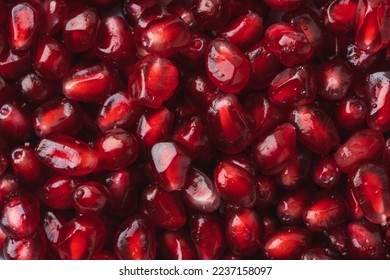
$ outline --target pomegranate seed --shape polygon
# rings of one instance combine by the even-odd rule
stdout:
[[[29,49],[35,42],[37,38],[41,24],[42,16],[43,12],[40,6],[36,5],[32,3],[24,2],[19,2],[10,7],[8,16],[9,32],[10,35],[9,39],[9,43],[11,48],[16,51],[20,51]]]
[[[299,66],[294,68],[288,68],[276,75],[269,85],[268,91],[268,95],[271,101],[277,105],[281,106],[304,105],[312,103],[315,99],[317,91],[316,75],[314,73],[312,66],[308,65],[303,66]]]
[[[159,243],[161,247],[161,251],[165,259],[170,260],[192,260],[197,259],[197,253],[194,245],[190,237],[186,232],[165,231],[159,239]]]
[[[250,70],[250,64],[246,57],[242,54],[238,48],[231,43],[228,39],[222,38],[218,38],[210,42],[206,54],[206,72],[211,81],[221,90],[227,93],[238,93],[245,87],[249,80]]]
[[[30,73],[18,79],[17,86],[19,91],[23,99],[24,99],[35,104],[41,104],[48,101],[56,95],[58,91],[58,86],[56,82],[49,81],[45,80],[36,74],[34,73]]]
[[[367,163],[356,166],[358,167],[349,175],[349,183],[353,193],[367,219],[373,223],[385,225],[387,217],[390,217],[390,181],[389,174],[386,168],[382,165],[371,163]]]
[[[72,194],[78,182],[74,179],[70,177],[63,175],[54,175],[47,180],[39,191],[41,200],[48,206],[54,209],[70,209],[73,207]]]
[[[327,3],[324,7],[322,14],[322,19],[326,28],[330,29],[332,31],[340,33],[346,33],[350,31],[354,28],[354,24],[358,2],[358,0],[332,0]]]
[[[290,191],[283,196],[278,203],[277,208],[277,214],[279,221],[284,225],[294,226],[303,225],[303,217],[305,210],[305,208],[309,200],[310,196],[310,192],[305,188],[301,188],[296,190]]]
[[[184,187],[181,191],[181,196],[184,204],[188,207],[201,212],[210,213],[215,211],[219,208],[221,201],[220,197],[215,186],[209,177],[198,169],[192,167],[188,171],[186,182]]]
[[[340,253],[343,255],[345,255],[346,251],[346,233],[344,227],[345,226],[340,226],[325,232],[325,234],[334,248]]]
[[[122,18],[118,16],[111,16],[103,19],[99,27],[97,35],[97,53],[100,58],[106,63],[114,67],[120,67],[125,66],[134,61],[136,52],[135,42],[132,35],[131,29],[127,22]]]
[[[157,4],[158,0],[142,0],[136,1],[130,0],[127,0],[123,1],[122,6],[123,13],[125,17],[129,22],[133,23],[137,21],[141,16],[144,11],[148,8],[155,6]]]
[[[339,167],[341,171],[347,173],[351,171],[357,164],[363,161],[370,160],[375,160],[379,159],[380,155],[383,150],[385,143],[383,136],[380,132],[374,130],[368,129],[364,129],[356,132],[342,145],[338,149],[334,155],[334,158]]]
[[[357,10],[357,14],[356,19],[357,19],[355,43],[358,48],[373,54],[386,47],[390,40],[390,4],[385,0],[373,1],[359,0]]]
[[[355,131],[364,126],[366,118],[367,110],[367,106],[364,101],[360,98],[355,96],[347,96],[341,100],[337,103],[336,108],[336,122],[339,127],[344,131]]]
[[[64,95],[69,99],[83,102],[102,103],[112,93],[116,91],[117,87],[117,80],[116,73],[102,64],[98,64],[90,67],[73,67],[64,78],[62,82],[62,90]]]
[[[7,138],[14,143],[21,143],[27,141],[30,136],[32,131],[32,127],[31,123],[30,116],[26,110],[15,103],[4,103],[0,108],[0,130],[3,136]]]
[[[313,182],[319,186],[326,189],[330,189],[336,187],[339,182],[341,173],[337,164],[333,157],[329,156],[325,156],[317,159],[314,164],[311,173]]]
[[[386,141],[384,150],[383,151],[383,162],[385,166],[386,164],[386,166],[390,171],[390,139],[389,137]]]
[[[65,46],[69,51],[74,53],[78,52],[82,52],[86,51],[90,49],[94,46],[98,27],[99,19],[97,12],[94,9],[87,6],[83,6],[75,10],[68,14],[64,20],[62,31],[62,36]]]
[[[340,139],[338,131],[335,124],[331,118],[315,104],[311,104],[294,108],[290,113],[290,121],[294,126],[297,132],[297,136],[298,140],[314,153],[322,155],[325,155],[329,153],[331,149],[338,145]]]
[[[348,207],[350,215],[350,217],[354,220],[359,220],[364,218],[364,215],[360,206],[360,204],[358,200],[356,198],[352,190],[352,188],[350,184],[347,184],[345,188],[345,192],[346,200]]]
[[[129,95],[142,105],[151,108],[159,108],[166,101],[171,98],[178,85],[179,74],[177,68],[170,60],[152,55],[148,55],[141,59],[136,65],[128,80],[128,87]]]
[[[10,79],[14,79],[24,74],[26,74],[30,71],[32,63],[31,62],[31,58],[30,51],[14,51],[10,48],[4,48],[0,55],[0,74],[3,78]]]
[[[61,259],[72,260],[81,260],[90,259],[92,255],[98,252],[102,249],[105,237],[106,231],[104,224],[100,218],[93,216],[80,216],[66,222],[61,229],[58,239],[58,252],[61,258]]]
[[[249,208],[253,207],[256,201],[256,182],[254,177],[244,169],[232,163],[228,162],[222,162],[214,169],[214,182],[217,189],[222,198],[225,202],[236,206]]]
[[[187,83],[187,90],[186,94],[188,94],[189,99],[197,105],[202,109],[206,108],[211,105],[214,100],[218,94],[218,90],[205,74],[201,73],[194,73],[189,76]]]
[[[277,58],[281,63],[287,67],[291,67],[303,64],[310,60],[314,54],[314,50],[312,46],[309,42],[306,36],[303,32],[299,26],[293,24],[283,23],[278,23],[270,26],[265,32],[264,39],[267,47]]]
[[[190,158],[186,154],[184,150],[178,145],[172,142],[159,142],[154,145],[151,150],[153,169],[156,175],[158,181],[163,189],[167,191],[173,191],[178,190],[184,187],[186,178],[187,171],[191,162]]]
[[[226,229],[226,233],[227,243],[234,253],[241,255],[254,255],[258,253],[261,249],[263,234],[262,224],[260,219],[255,211],[247,209],[242,209],[231,215],[227,222]]]
[[[257,174],[256,173],[255,167],[253,166],[253,162],[251,157],[250,157],[249,153],[243,152],[241,153],[240,153],[232,155],[226,155],[221,157],[220,161],[227,161],[244,169],[248,172],[253,175]]]
[[[366,71],[373,66],[378,59],[378,55],[376,53],[372,54],[360,49],[354,44],[350,44],[349,46],[348,44],[346,58],[350,65],[351,65],[358,70],[362,71]]]
[[[42,4],[43,9],[45,10],[46,16],[46,33],[50,35],[52,35],[57,33],[62,30],[61,29],[67,13],[68,9],[68,4],[66,0],[44,0]]]
[[[189,65],[187,66],[191,67],[193,66],[197,67],[205,64],[204,58],[206,54],[206,52],[210,42],[210,39],[205,35],[196,33],[191,35],[191,38],[186,49],[182,50],[181,53],[186,59],[190,61]]]
[[[4,258],[7,260],[39,260],[44,258],[46,250],[46,240],[44,235],[42,231],[38,230],[33,236],[16,239],[9,237],[5,239],[3,251],[4,253]]]
[[[306,229],[298,227],[285,227],[272,234],[268,237],[264,246],[265,253],[268,258],[273,259],[297,259],[300,255],[303,250],[310,246],[311,242],[311,232]]]
[[[265,4],[274,9],[282,11],[286,11],[293,10],[302,6],[305,4],[306,0],[264,0]]]
[[[115,254],[118,259],[127,260],[148,260],[155,259],[156,253],[156,239],[154,230],[151,226],[150,221],[146,218],[142,216],[134,216],[125,220],[118,229],[117,233],[113,241],[114,250]]]
[[[39,208],[40,210],[39,202],[36,197],[31,194],[27,192],[14,192],[9,194],[2,206],[1,217],[1,221],[0,225],[3,231],[8,237],[13,238],[18,238],[18,239],[31,236],[35,231],[39,224],[40,219]]]
[[[0,154],[0,177],[4,174],[7,169],[9,162],[8,164],[8,160],[6,156],[2,154]]]
[[[88,181],[80,184],[73,190],[73,203],[75,208],[79,213],[84,214],[93,214],[101,212],[105,207],[108,200],[108,196],[109,192],[106,187],[102,185],[97,182],[92,181]]]
[[[98,154],[87,144],[69,136],[57,134],[54,134],[41,139],[36,148],[36,152],[39,159],[50,168],[65,175],[72,176],[82,176],[90,173],[96,169],[98,162]]]
[[[232,11],[230,10],[229,0],[194,0],[193,3],[192,10],[196,19],[198,24],[207,29],[212,30],[221,30],[225,27],[231,16]]]
[[[211,214],[195,214],[190,218],[190,223],[191,237],[193,241],[197,251],[199,259],[204,260],[219,259],[222,255],[224,251],[225,247],[225,234],[224,229],[220,220],[216,217]]]
[[[3,203],[8,196],[9,195],[15,192],[19,189],[19,183],[15,175],[11,173],[4,173],[0,178],[0,204],[4,204]]]
[[[228,95],[220,94],[214,100],[208,109],[207,118],[208,125],[211,139],[218,150],[230,154],[235,154],[240,152],[247,148],[252,139],[253,127],[251,117],[243,108],[236,96],[229,94]]]
[[[60,231],[66,222],[65,221],[63,217],[57,213],[52,211],[47,211],[44,216],[42,220],[42,222],[43,228],[45,232],[47,240],[52,247],[57,248]]]
[[[276,205],[278,201],[278,195],[279,189],[277,185],[271,176],[258,176],[256,179],[257,183],[256,188],[257,186],[256,205],[258,207],[264,207]]]
[[[276,174],[280,172],[287,166],[289,162],[292,158],[295,153],[296,147],[296,133],[294,127],[287,123],[279,126],[273,131],[267,135],[261,138],[254,144],[252,153],[255,163],[261,172],[268,175],[272,175]]]

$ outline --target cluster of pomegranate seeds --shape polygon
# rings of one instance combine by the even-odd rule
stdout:
[[[0,257],[7,259],[281,259],[390,259],[390,0],[23,0],[0,0]]]

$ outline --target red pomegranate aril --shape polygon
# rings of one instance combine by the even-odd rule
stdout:
[[[10,46],[13,50],[18,51],[26,50],[33,46],[37,38],[41,24],[43,13],[41,7],[33,3],[25,2],[19,2],[10,7],[9,14],[8,13],[9,36],[9,42]]]
[[[211,30],[217,30],[215,31],[221,30],[225,27],[231,16],[232,11],[231,10],[229,0],[193,0],[192,10],[193,12],[198,24],[204,28]]]
[[[354,44],[350,44],[349,46],[348,44],[346,58],[350,65],[356,69],[360,71],[366,71],[372,67],[378,60],[378,54],[376,53],[371,54],[365,51],[360,49]]]
[[[62,81],[62,90],[64,95],[69,99],[82,102],[97,103],[101,103],[105,101],[108,96],[116,90],[118,86],[117,75],[114,71],[103,64],[98,64],[88,67],[72,67]]]
[[[338,257],[338,254],[328,249],[330,248],[317,247],[316,248],[312,248],[304,250],[301,254],[301,260],[332,260],[337,259],[334,257]]]
[[[0,177],[0,205],[3,204],[3,203],[8,196],[19,189],[19,183],[17,178],[14,174],[10,173],[7,172]]]
[[[99,167],[109,171],[119,170],[127,167],[135,161],[138,157],[139,150],[138,143],[136,137],[132,134],[122,129],[118,128],[107,131],[96,140],[94,146],[99,156]]]
[[[185,225],[186,221],[186,212],[181,200],[179,192],[168,192],[162,189],[156,184],[152,184],[145,188],[142,195],[144,204],[145,204],[149,214],[153,220],[156,225],[162,228],[169,230],[177,230],[181,228]]]
[[[195,33],[193,33],[186,49],[182,50],[181,53],[184,57],[190,61],[189,65],[186,66],[190,67],[198,67],[205,64],[204,58],[210,41],[209,37],[203,34]]]
[[[61,228],[63,227],[66,222],[65,220],[59,213],[51,211],[47,211],[44,215],[42,219],[42,224],[47,240],[52,247],[57,248],[58,244],[58,240],[60,233]]]
[[[390,131],[390,113],[389,115],[390,107],[390,70],[385,72],[376,72],[371,74],[367,76],[366,81],[366,98],[367,104],[369,111],[367,115],[367,124],[370,128],[381,131],[386,132]],[[390,10],[390,3],[389,8]]]
[[[244,109],[235,95],[229,94],[219,94],[214,100],[208,109],[207,118],[208,127],[210,132],[209,135],[216,148],[221,151],[228,154],[236,154],[248,147],[252,139],[253,133],[253,121],[250,115]]]
[[[257,184],[256,186],[257,190],[256,201],[256,205],[257,209],[262,209],[262,208],[276,205],[278,203],[279,195],[279,189],[272,176],[257,176],[256,178]]]
[[[297,132],[297,137],[300,142],[315,154],[324,155],[328,154],[333,148],[339,144],[340,138],[338,131],[334,122],[320,107],[313,103],[313,104],[297,107],[291,110],[290,115],[290,121],[294,126]]]
[[[352,30],[354,27],[355,20],[358,2],[360,0],[331,0],[325,5],[322,11],[322,19],[324,24],[326,28],[334,32],[341,33],[346,33]]]
[[[0,108],[0,131],[4,137],[8,139],[12,143],[22,143],[28,140],[31,134],[32,130],[31,120],[29,113],[25,109],[21,107],[16,103],[4,103]]]
[[[263,236],[263,232],[262,223],[260,218],[255,211],[247,209],[241,209],[231,215],[226,224],[226,237],[228,246],[232,249],[233,252],[239,255],[247,256],[256,255],[261,249],[262,242]]]
[[[8,161],[7,157],[4,155],[0,153],[0,177],[4,174],[8,167],[9,162]]]
[[[346,61],[335,59],[322,64],[317,68],[317,72],[318,94],[328,100],[339,100],[343,98],[348,92],[351,86],[353,77],[353,72],[351,68]]]
[[[15,94],[13,89],[8,82],[7,84],[6,81],[0,76],[0,104],[1,104],[15,100]]]
[[[206,73],[215,86],[227,93],[233,93],[238,94],[247,84],[249,80],[251,66],[246,57],[242,54],[238,48],[231,43],[228,39],[222,38],[216,38],[215,40],[211,41],[206,52]]]
[[[222,199],[227,203],[237,206],[242,207],[249,208],[253,207],[256,201],[256,185],[257,183],[254,177],[244,169],[232,163],[226,161],[221,163],[214,169],[214,183]]]
[[[382,158],[383,163],[390,171],[390,137],[386,140],[385,145],[385,147],[383,151]]]
[[[314,49],[308,40],[306,36],[298,25],[285,23],[277,23],[270,26],[265,32],[264,38],[267,49],[273,53],[281,63],[287,67],[291,67],[306,63],[313,57],[314,53]]]
[[[128,79],[128,89],[129,95],[141,105],[151,108],[159,108],[166,101],[172,97],[178,85],[179,74],[177,68],[170,60],[152,55],[148,55],[139,60]]]
[[[191,208],[200,212],[210,213],[215,211],[219,208],[221,201],[220,197],[214,184],[210,178],[205,174],[201,171],[195,168],[191,167],[188,171],[185,185],[181,191],[181,195],[183,202],[187,207]]]
[[[256,170],[253,164],[252,158],[251,158],[249,153],[245,152],[242,152],[237,154],[231,155],[225,155],[221,156],[218,160],[219,162],[226,161],[236,165],[244,169],[251,174],[254,175],[256,174]]]
[[[31,194],[27,192],[17,192],[19,191],[9,194],[7,199],[3,202],[1,214],[1,221],[0,225],[3,231],[8,237],[13,238],[22,238],[31,236],[36,230],[39,224],[40,218],[40,207],[39,202],[37,198]]]
[[[306,0],[264,0],[265,4],[269,6],[270,8],[281,11],[288,11],[296,9],[304,5],[305,5]]]
[[[97,182],[93,181],[84,182],[79,184],[73,191],[73,203],[76,210],[79,213],[87,215],[95,214],[101,212],[105,207],[108,201],[109,197],[109,192],[107,188],[103,185]]]
[[[240,49],[244,50],[252,46],[260,40],[263,30],[263,20],[261,16],[256,13],[250,12],[237,18],[232,21],[220,35],[224,37]]]
[[[380,156],[383,150],[385,143],[383,136],[379,131],[368,129],[364,129],[356,132],[342,145],[338,149],[334,155],[334,158],[339,167],[342,172],[347,173],[351,171],[357,164],[365,161],[370,160],[376,161]]]
[[[344,131],[349,131],[347,132],[355,131],[361,128],[365,125],[366,117],[368,109],[366,103],[360,97],[354,96],[347,96],[340,100],[336,105],[336,122],[339,127]]]
[[[182,231],[177,232],[171,231],[165,231],[159,239],[159,245],[161,252],[165,259],[170,260],[193,260],[197,259],[197,253],[194,245],[190,237],[186,232]]]
[[[17,78],[22,75],[28,73],[32,67],[30,51],[14,51],[8,47],[4,47],[3,51],[0,54],[0,74],[3,78],[8,79],[13,79]]]
[[[47,180],[39,191],[40,197],[43,203],[51,208],[56,209],[72,209],[73,205],[72,195],[73,191],[77,185],[78,181],[70,177],[63,175],[58,174],[51,177]]]
[[[347,225],[345,234],[346,238],[346,247],[347,257],[354,259],[361,259],[365,260],[374,259],[382,259],[384,251],[383,244],[383,238],[381,235],[379,228],[375,225],[365,220],[361,220],[352,222]]]
[[[61,228],[58,240],[58,252],[62,260],[83,260],[90,259],[93,255],[101,250],[104,243],[106,232],[105,226],[103,222],[99,217],[91,216],[79,216],[70,220]]]
[[[299,188],[299,189],[287,192],[279,201],[277,207],[277,216],[282,225],[295,226],[303,225],[303,217],[305,210],[305,208],[310,198],[310,192],[305,188]]]
[[[128,0],[124,0],[126,1],[122,1],[122,7],[123,13],[126,19],[131,23],[135,23],[141,16],[143,12],[147,9],[156,5],[158,1],[159,0],[142,0],[138,1]]]
[[[325,232],[324,231],[325,236],[329,239],[329,241],[333,248],[337,250],[340,254],[345,255],[346,251],[346,234],[345,227],[346,226],[342,225]]]
[[[154,5],[144,10],[133,26],[134,34],[137,43],[140,43],[143,32],[146,28],[151,22],[162,18],[166,16],[170,16],[174,15],[171,10],[170,11],[167,7],[163,7],[158,5]],[[148,7],[148,3],[145,3]],[[142,3],[143,6],[145,4],[143,3]]]
[[[317,159],[314,163],[311,172],[311,176],[314,183],[321,187],[326,189],[330,189],[335,188],[338,184],[340,179],[341,173],[339,168],[333,157],[329,156],[325,156]]]
[[[68,11],[68,4],[66,0],[44,0],[42,4],[42,6],[46,14],[46,33],[49,35],[53,35],[57,33],[61,30],[65,17]]]
[[[192,102],[199,107],[200,110],[203,110],[210,106],[219,93],[218,89],[215,86],[203,72],[197,72],[190,75],[187,81],[186,90],[186,95],[190,100]]]
[[[53,134],[40,140],[37,146],[36,151],[38,157],[45,165],[54,170],[65,175],[72,176],[82,176],[90,173],[94,171],[98,164],[98,154],[86,143],[78,140],[70,136],[58,134]]]
[[[122,67],[127,65],[135,60],[136,50],[135,42],[133,38],[131,28],[126,21],[122,18],[118,16],[111,16],[103,19],[99,27],[97,35],[97,44],[96,48],[98,56],[106,63],[114,67]]]
[[[17,87],[23,99],[24,99],[35,104],[41,104],[49,100],[54,97],[58,93],[59,89],[58,83],[50,81],[45,80],[39,76],[35,73],[30,73],[21,77],[17,82]]]
[[[387,218],[390,217],[390,182],[389,173],[385,166],[373,163],[366,163],[357,166],[355,170],[350,173],[349,178],[349,184],[355,197],[367,219],[373,223],[385,225],[387,222]]]
[[[168,192],[178,190],[184,187],[187,173],[191,160],[186,154],[183,148],[177,144],[173,142],[161,142],[154,144],[151,150],[152,164],[153,171],[161,187]]]
[[[153,54],[163,57],[168,57],[181,51],[185,49],[189,45],[191,38],[191,33],[185,22],[177,16],[166,16],[150,22],[143,31],[141,38],[141,43],[147,52]]]
[[[279,126],[273,131],[267,135],[264,136],[254,143],[252,151],[253,158],[256,165],[260,172],[267,175],[273,175],[278,173],[282,171],[288,164],[294,155],[296,150],[296,135],[295,128],[290,124],[286,123]]]
[[[310,202],[307,205],[303,215],[304,223],[308,229],[314,232],[320,232],[334,228],[342,224],[347,220],[348,216],[348,209],[345,200],[340,196],[333,194],[325,194],[323,195],[319,194],[319,197],[315,198]]]
[[[282,106],[296,106],[310,104],[315,100],[317,92],[317,85],[316,76],[313,67],[309,64],[304,66],[300,66],[293,68],[288,68],[276,75],[269,85],[268,94],[270,100],[277,105]]]
[[[116,257],[123,260],[151,260],[155,259],[156,255],[156,241],[155,232],[153,227],[150,221],[145,217],[140,215],[130,217],[123,222],[120,226],[113,241],[114,252]]]
[[[387,0],[370,1],[366,0],[359,0],[356,15],[356,22],[357,20],[356,29],[355,44],[360,49],[371,53],[375,53],[386,47],[390,41],[390,5]]]
[[[225,231],[221,221],[215,216],[211,214],[194,214],[191,218],[189,224],[191,237],[193,241],[197,251],[199,259],[206,260],[219,259],[222,255],[225,249]]]
[[[9,260],[40,260],[44,258],[46,251],[46,240],[44,234],[42,230],[38,230],[33,236],[16,239],[9,237],[5,239],[3,251],[4,253],[4,259]]]
[[[109,212],[117,216],[122,217],[126,217],[131,214],[135,211],[138,205],[137,190],[137,175],[135,170],[129,169],[112,172],[108,174],[105,180],[105,184],[110,192],[109,196],[108,207]]]
[[[64,20],[62,31],[62,36],[64,43],[65,47],[71,52],[75,53],[82,52],[86,51],[94,47],[99,21],[99,17],[96,11],[92,8],[87,6],[83,6],[75,10],[68,14]]]
[[[264,250],[267,257],[271,259],[297,259],[300,255],[303,250],[310,246],[311,242],[312,236],[310,231],[304,228],[298,227],[283,227],[276,232],[272,234],[267,238],[264,246]]]
[[[359,220],[364,218],[365,217],[360,205],[359,201],[357,200],[352,190],[352,188],[351,184],[346,184],[344,192],[345,192],[346,201],[348,206],[350,217],[353,220]]]

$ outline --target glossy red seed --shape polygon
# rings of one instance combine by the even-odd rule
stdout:
[[[306,0],[264,0],[265,4],[272,8],[280,11],[286,11],[293,10],[302,6],[305,5]]]
[[[87,144],[69,136],[57,134],[54,134],[40,140],[37,146],[36,151],[38,158],[49,167],[54,170],[65,175],[72,176],[82,176],[91,173],[96,169],[98,162],[98,154]]]
[[[345,255],[346,251],[346,236],[345,226],[340,226],[325,232],[326,237],[329,239],[330,244],[332,244],[333,248],[337,250],[340,253],[344,255]]]
[[[171,98],[178,85],[179,74],[177,68],[170,60],[151,55],[148,55],[141,59],[136,65],[128,80],[128,89],[129,95],[142,105],[151,108],[159,108],[166,101]]]
[[[170,260],[193,260],[197,259],[197,253],[194,245],[190,237],[186,232],[182,231],[177,232],[173,231],[165,231],[159,239],[159,243],[160,249],[165,259]]]
[[[43,203],[50,207],[54,209],[69,209],[73,207],[72,194],[78,182],[74,179],[70,177],[63,175],[54,175],[47,180],[39,191],[40,197]]]
[[[385,225],[387,219],[390,215],[390,180],[388,170],[383,165],[371,163],[365,163],[357,166],[355,170],[349,175],[349,184],[355,197],[367,219],[373,223]]]
[[[24,99],[35,104],[41,104],[46,101],[54,97],[58,92],[59,86],[58,88],[58,83],[46,80],[34,73],[30,73],[24,76],[19,79],[17,83],[17,87],[23,99]]]
[[[374,130],[368,129],[364,129],[356,132],[342,145],[338,149],[334,155],[334,158],[339,167],[342,172],[347,173],[351,171],[356,164],[369,160],[375,160],[379,159],[381,153],[384,147],[385,143],[382,133]]]
[[[136,1],[130,0],[126,0],[122,2],[122,7],[123,13],[125,17],[129,22],[133,23],[137,21],[145,10],[157,4],[157,0],[144,0]]]
[[[239,49],[228,40],[224,38],[218,38],[210,42],[206,54],[206,72],[211,81],[221,90],[227,93],[238,93],[245,87],[249,80],[250,70],[250,64],[246,57],[241,53]]]
[[[177,230],[181,228],[185,225],[186,221],[186,212],[181,200],[179,192],[168,192],[162,189],[156,184],[152,184],[145,188],[142,195],[144,204],[145,204],[149,214],[156,225],[162,228],[169,230]]]
[[[303,32],[299,26],[293,24],[283,23],[277,23],[270,26],[265,32],[264,38],[266,46],[279,60],[281,63],[287,67],[291,67],[303,64],[310,60],[314,54],[314,50],[312,46],[309,42],[306,36]]]
[[[105,225],[100,218],[93,216],[80,216],[70,220],[61,228],[58,240],[58,252],[62,260],[81,260],[90,259],[92,255],[100,251],[103,246],[106,233]]]
[[[229,94],[230,95],[219,94],[214,100],[208,109],[207,116],[207,120],[210,133],[209,134],[213,142],[217,149],[225,153],[231,154],[235,154],[240,152],[247,148],[252,139],[253,125],[251,117],[242,106],[236,96]]]
[[[0,130],[3,136],[8,139],[14,143],[21,143],[26,141],[30,137],[32,129],[31,123],[30,116],[26,110],[15,103],[4,103],[0,108]]]
[[[350,217],[354,220],[359,220],[364,218],[365,217],[360,206],[360,204],[358,200],[356,198],[352,190],[351,184],[347,184],[345,187],[345,193],[346,201],[348,206]]]
[[[311,65],[307,65],[303,66],[299,66],[294,68],[288,68],[276,75],[269,85],[268,91],[268,95],[271,101],[277,105],[282,106],[290,106],[294,105],[296,106],[310,104],[315,100],[317,92],[317,82],[315,73]]]
[[[257,185],[256,205],[260,210],[264,207],[272,206],[277,204],[279,198],[278,195],[279,189],[277,185],[271,176],[258,176],[256,177]]]
[[[97,12],[92,8],[87,6],[83,6],[73,11],[67,15],[64,21],[62,29],[62,38],[63,38],[65,47],[71,52],[81,52],[86,51],[90,49],[94,46],[95,42],[96,35],[98,27],[99,19]]]
[[[232,155],[222,155],[218,160],[221,162],[226,161],[238,166],[244,169],[248,172],[253,175],[257,174],[256,173],[255,167],[253,166],[253,162],[251,157],[250,157],[249,153],[244,152]]]
[[[89,214],[95,214],[101,212],[105,207],[108,201],[109,192],[105,186],[97,182],[93,181],[84,182],[79,184],[73,191],[73,203],[76,210],[79,213],[88,215]]]
[[[252,154],[256,165],[263,174],[272,175],[276,174],[282,171],[287,165],[295,153],[296,147],[296,133],[294,127],[291,125],[286,123],[277,127],[275,130],[259,139],[256,143],[255,141],[252,151]]]
[[[22,238],[31,236],[35,231],[39,225],[40,217],[40,212],[39,214],[40,207],[39,202],[36,197],[31,194],[27,192],[12,192],[4,202],[2,206],[1,217],[1,221],[0,225],[3,231],[8,237],[15,238]]]
[[[332,31],[340,33],[346,33],[350,31],[354,28],[354,24],[356,13],[357,8],[358,0],[331,0],[325,5],[322,11],[322,19],[326,28]]]
[[[339,168],[333,157],[329,156],[325,156],[317,159],[314,163],[311,172],[311,176],[314,183],[323,188],[328,189],[334,188],[338,185],[340,178],[341,173]]]
[[[346,58],[350,65],[356,69],[362,71],[366,71],[375,64],[378,60],[378,54],[376,53],[371,54],[366,51],[360,49],[354,44],[350,44],[349,46],[348,44]]]
[[[187,173],[189,166],[191,162],[190,158],[186,155],[185,151],[177,144],[173,142],[159,142],[154,145],[151,150],[152,162],[153,166],[153,170],[158,181],[160,185],[164,190],[169,191],[174,191],[180,189],[184,187]]]
[[[0,54],[0,75],[4,78],[9,79],[13,79],[17,78],[22,75],[28,73],[32,67],[30,51],[14,51],[10,48],[5,47]]]
[[[186,182],[184,187],[181,191],[181,196],[184,204],[188,207],[198,211],[203,212],[210,213],[215,211],[219,208],[221,201],[220,197],[215,186],[210,178],[205,174],[201,171],[195,168],[191,167],[188,171]]]
[[[42,225],[49,245],[55,248],[57,248],[58,244],[58,240],[60,233],[61,228],[63,227],[65,223],[66,223],[64,219],[59,213],[51,211],[47,211],[44,215],[42,219]]]
[[[190,41],[186,49],[182,50],[181,53],[183,56],[191,62],[188,66],[191,67],[195,67],[200,66],[205,64],[204,58],[210,41],[209,37],[203,34],[193,33],[191,37]]]
[[[263,232],[262,223],[260,218],[255,211],[247,209],[241,209],[231,215],[226,224],[226,237],[228,246],[232,249],[233,252],[239,255],[255,255],[261,250],[262,246]]]
[[[300,257],[301,252],[311,244],[311,232],[304,228],[296,227],[285,227],[272,234],[267,238],[264,246],[264,250],[267,257],[271,259],[296,259]]]
[[[6,197],[19,189],[19,183],[15,175],[11,173],[4,173],[0,178],[0,204],[1,204],[5,201]]]
[[[40,27],[40,21],[42,21],[43,12],[40,6],[27,2],[20,2],[11,6],[8,16],[9,34],[9,43],[11,48],[15,50],[26,50],[33,46],[37,38],[39,31]]]
[[[4,258],[7,260],[40,260],[44,259],[45,254],[46,250],[46,240],[44,235],[42,231],[38,230],[34,235],[30,237],[26,237],[19,239],[14,239],[10,237],[5,239],[3,253],[4,251]]]
[[[151,225],[149,220],[143,216],[133,216],[125,220],[118,229],[117,233],[113,241],[114,253],[118,259],[127,260],[150,260],[155,259],[156,255],[156,239],[154,229]]]
[[[193,3],[192,10],[194,14],[195,18],[200,25],[205,28],[211,30],[220,30],[224,28],[229,20],[232,12],[228,0],[194,0]]]
[[[138,143],[136,137],[132,134],[122,129],[118,128],[117,129],[109,130],[103,134],[103,135],[96,139],[94,146],[99,156],[99,167],[103,168],[103,169],[112,171],[122,169],[127,167],[131,164],[137,159],[139,151]]]
[[[225,233],[224,229],[220,220],[214,216],[210,214],[195,214],[191,217],[189,225],[191,237],[193,241],[197,251],[199,259],[204,260],[219,259],[222,255],[224,251],[226,244],[225,237]]]
[[[347,220],[348,216],[348,209],[345,200],[340,196],[331,194],[327,194],[321,195],[317,198],[315,198],[307,204],[305,211],[303,215],[304,223],[308,229],[314,232],[320,232],[334,228],[342,224]]]
[[[361,128],[365,125],[366,116],[368,109],[366,103],[361,98],[354,96],[347,96],[339,101],[336,106],[336,122],[339,127],[345,131],[355,131]]]
[[[389,171],[390,169],[390,138],[388,138],[385,143],[385,147],[383,151],[382,158],[383,156],[383,161],[384,165],[388,168]]]
[[[97,45],[96,47],[98,56],[106,63],[114,67],[120,67],[125,66],[131,63],[135,60],[136,50],[135,42],[131,32],[131,28],[127,22],[122,18],[118,16],[110,16],[103,19],[99,27],[97,35]]]
[[[215,86],[203,72],[197,72],[190,75],[187,81],[186,90],[186,94],[191,102],[195,103],[195,105],[199,106],[201,110],[206,110],[208,106],[212,104],[213,100],[215,99],[218,94],[218,90]]]
[[[52,35],[57,33],[61,30],[62,26],[63,23],[68,10],[68,4],[66,0],[44,0],[42,4],[43,9],[45,10],[46,16],[46,32],[48,35]]]
[[[365,220],[362,220],[349,223],[346,228],[346,242],[347,256],[352,259],[362,259],[366,260],[371,259],[381,259],[383,256],[383,237],[381,236],[379,228],[375,225]]]
[[[385,0],[372,1],[364,0],[359,0],[356,15],[357,25],[356,23],[355,43],[358,48],[373,54],[386,47],[390,40],[390,4]]]
[[[117,89],[118,85],[116,73],[111,69],[102,64],[97,64],[89,67],[75,67],[71,68],[67,75],[62,79],[62,90],[64,95],[69,99],[82,102],[101,103],[105,101],[107,97]]]
[[[290,111],[290,121],[294,126],[297,132],[297,136],[298,140],[314,153],[321,155],[325,155],[329,153],[331,149],[338,145],[340,138],[338,131],[334,122],[320,107],[315,104],[308,105],[297,107]]]
[[[7,157],[4,155],[0,153],[0,177],[4,174],[7,169],[9,163]]]
[[[225,202],[236,206],[249,208],[253,207],[256,201],[256,181],[254,177],[244,169],[232,163],[228,162],[221,162],[214,170],[214,183],[221,197]]]
[[[279,221],[284,225],[294,226],[303,225],[303,217],[305,210],[305,208],[310,198],[310,192],[305,188],[301,188],[299,189],[287,192],[280,200],[277,206],[277,214]]]

